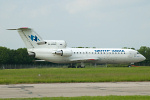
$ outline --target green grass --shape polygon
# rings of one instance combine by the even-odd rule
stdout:
[[[132,81],[150,81],[150,67],[133,67],[129,68],[125,67],[113,67],[109,68],[70,68],[72,69],[66,68],[47,68],[35,69],[8,69],[0,70],[0,84],[12,84],[29,83],[58,83],[83,82],[113,82]]]
[[[24,99],[18,98],[4,99],[0,99],[1,100],[150,100],[150,96],[84,96],[82,97],[52,97],[48,98],[50,97],[40,98],[22,98]]]

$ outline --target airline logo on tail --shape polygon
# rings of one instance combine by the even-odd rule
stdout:
[[[33,41],[37,41],[35,42],[40,41],[36,35],[35,36],[31,35],[30,37],[28,34],[29,38]]]

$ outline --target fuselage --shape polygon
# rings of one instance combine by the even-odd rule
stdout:
[[[45,59],[43,60],[55,63],[65,63],[82,62],[100,63],[112,63],[110,64],[119,63],[121,64],[126,63],[132,63],[139,62],[145,60],[145,57],[139,53],[138,52],[138,51],[130,49],[126,49],[106,48],[74,48],[58,49],[40,48],[32,50],[33,53],[34,51],[36,55],[35,57],[39,59]],[[66,55],[61,55],[57,54],[57,51],[61,51],[62,50],[72,51],[70,53],[70,55],[64,56]]]

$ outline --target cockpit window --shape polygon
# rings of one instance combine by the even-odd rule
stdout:
[[[137,54],[140,54],[138,51]]]

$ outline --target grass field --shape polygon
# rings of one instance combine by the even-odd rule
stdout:
[[[4,99],[0,99],[1,100],[150,100],[150,96],[91,96],[93,97],[89,96],[85,96],[81,97],[54,97],[48,98],[50,97],[40,98],[22,98],[24,99],[18,98]]]
[[[0,84],[11,84],[30,83],[58,83],[77,82],[113,82],[132,81],[150,81],[150,67],[133,67],[129,68],[125,67],[113,67],[109,68],[80,68],[78,69],[74,68],[68,69],[70,68],[53,68],[29,69],[8,69],[0,70]]]

